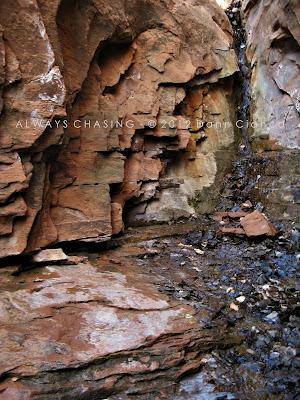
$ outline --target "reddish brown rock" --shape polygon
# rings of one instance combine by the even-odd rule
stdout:
[[[50,4],[44,0],[25,0],[17,8],[12,0],[2,0],[0,6],[0,90],[1,94],[0,157],[0,201],[4,208],[9,204],[12,210],[16,210],[12,203],[18,199],[23,199],[27,208],[26,214],[17,212],[1,217],[0,242],[0,257],[43,248],[54,242],[76,240],[99,241],[106,240],[123,228],[123,210],[128,201],[147,212],[146,220],[168,220],[194,214],[195,209],[188,204],[195,193],[198,177],[186,183],[185,178],[196,171],[204,176],[203,185],[209,188],[215,181],[218,167],[212,168],[216,152],[233,146],[233,129],[222,134],[222,140],[217,140],[215,134],[208,139],[209,145],[198,158],[202,134],[194,138],[195,122],[192,127],[183,123],[186,118],[209,120],[213,114],[223,121],[228,119],[228,97],[223,86],[218,90],[216,82],[235,73],[237,69],[230,24],[223,11],[212,2],[190,0],[177,4],[164,0],[158,4],[155,0],[136,2],[96,0],[83,2],[77,7],[70,7],[68,0],[55,0]],[[164,177],[173,179],[177,164],[186,168],[179,187],[167,188],[160,187],[159,180]],[[178,204],[168,210],[170,199],[179,197]],[[189,168],[188,164],[193,158],[195,167]]]
[[[119,203],[111,203],[111,214],[112,212],[111,218],[112,230],[112,234],[117,234],[123,231],[124,225],[122,215],[122,205]]]
[[[23,272],[22,278],[10,275],[8,269],[0,273],[0,317],[1,323],[0,366],[0,399],[28,400],[34,398],[52,399],[54,392],[56,400],[94,397],[139,390],[143,393],[174,383],[183,375],[200,365],[202,353],[228,340],[216,330],[204,330],[195,317],[193,308],[171,300],[157,290],[155,280],[151,281],[148,276],[141,274],[140,268],[132,266],[132,261],[125,263],[117,258],[114,263],[99,259],[92,264],[50,266]]]
[[[265,215],[261,213],[257,210],[254,211],[243,218],[241,218],[241,225],[245,232],[248,237],[253,237],[267,235],[265,236],[273,237],[277,235],[277,231],[273,224],[269,222],[269,221]]]
[[[243,235],[245,235],[245,231],[244,229],[240,227],[235,227],[231,226],[227,227],[228,226],[221,228],[221,232],[224,234]]]

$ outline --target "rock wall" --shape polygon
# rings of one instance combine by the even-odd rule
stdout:
[[[195,203],[191,200],[205,192],[200,210],[210,209],[218,189],[218,183],[228,168],[234,155],[234,98],[233,75],[238,69],[234,51],[231,27],[224,13],[213,0],[160,1],[90,0],[24,0],[17,4],[12,0],[2,0],[0,4],[0,149],[0,257],[36,250],[56,242],[76,240],[103,241],[122,231],[124,219],[130,224],[166,220],[189,216],[195,212]]]
[[[250,80],[251,86],[251,103],[249,127],[250,138],[255,157],[253,170],[259,178],[255,190],[255,195],[267,208],[270,214],[276,218],[291,220],[299,219],[300,211],[300,160],[299,156],[300,136],[300,4],[298,0],[261,0],[257,1],[245,0],[242,4],[244,20],[247,33],[247,54],[248,62],[251,68]]]

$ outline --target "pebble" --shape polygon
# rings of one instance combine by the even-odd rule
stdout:
[[[194,250],[197,254],[202,255],[204,254],[204,251],[200,249],[196,248],[194,248]]]
[[[265,290],[269,290],[270,289],[270,285],[266,284],[262,286],[262,289]]]
[[[236,298],[236,301],[240,302],[238,303],[242,303],[246,300],[245,296],[240,296]]]
[[[252,371],[258,373],[261,371],[261,368],[259,364],[257,363],[246,363],[242,365],[244,366],[243,367]]]
[[[277,335],[277,331],[273,330],[269,330],[268,333],[273,339],[275,339]]]
[[[265,321],[266,320],[269,322],[274,323],[278,322],[278,313],[275,311],[272,312],[265,317]]]
[[[264,206],[260,203],[257,203],[255,209],[261,212],[264,210]],[[257,179],[260,179],[260,175],[259,176],[258,174]]]
[[[175,253],[171,253],[170,256],[170,260],[174,261],[178,261],[180,257],[179,255]]]
[[[239,310],[239,306],[234,303],[231,303],[230,305],[230,309],[235,310],[233,311],[238,311]]]
[[[257,327],[253,326],[251,327],[251,331],[255,333],[259,333],[260,332],[258,328],[257,330]]]

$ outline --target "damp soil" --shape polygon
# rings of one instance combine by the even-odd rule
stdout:
[[[299,346],[300,342],[299,289],[299,233],[297,229],[277,226],[281,231],[275,239],[264,239],[250,240],[241,236],[234,237],[221,235],[217,224],[208,218],[198,222],[197,228],[188,233],[177,236],[154,238],[151,230],[150,240],[128,244],[114,251],[129,255],[134,263],[138,263],[139,267],[150,276],[158,277],[158,289],[172,298],[194,307],[198,321],[207,329],[218,330],[237,338],[236,343],[226,349],[216,348],[206,354],[201,354],[201,368],[191,376],[186,377],[175,387],[165,389],[157,388],[157,392],[133,396],[126,394],[110,397],[111,400],[140,399],[208,400],[221,399],[299,399]],[[180,232],[184,225],[173,225],[173,232]],[[135,248],[139,248],[138,255],[135,255]],[[147,236],[147,227],[142,234]],[[164,226],[159,232],[163,236]]]

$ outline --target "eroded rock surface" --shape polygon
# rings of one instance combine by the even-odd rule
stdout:
[[[300,199],[299,195],[300,179],[300,159],[299,155],[300,139],[300,110],[299,106],[300,90],[300,5],[298,0],[253,1],[245,0],[242,4],[243,13],[247,36],[247,57],[250,69],[249,76],[251,87],[251,98],[249,135],[255,158],[253,164],[248,167],[249,174],[255,174],[259,177],[254,194],[267,208],[270,215],[278,219],[299,220],[300,210]]]
[[[132,223],[169,220],[192,215],[196,206],[190,202],[197,192],[212,187],[202,208],[211,208],[211,198],[215,197],[217,183],[229,166],[234,155],[233,102],[232,76],[238,69],[234,51],[231,27],[227,17],[214,1],[133,1],[79,1],[57,0],[50,3],[44,0],[25,0],[17,6],[12,0],[3,0],[0,5],[1,40],[0,45],[1,128],[0,135],[0,196],[1,206],[0,257],[15,255],[45,247],[51,243],[72,240],[103,241],[122,230],[124,219]],[[220,123],[221,127],[207,129],[207,122]]]
[[[248,1],[243,1],[243,8],[248,38],[247,58],[251,66],[252,116],[255,127],[252,131],[255,145],[267,149],[274,149],[282,147],[291,149],[300,147],[300,105],[299,101],[300,97],[300,27],[299,23],[300,7],[298,0],[277,0],[270,2],[266,0],[256,2]]]
[[[1,331],[0,374],[1,378],[0,399],[51,399],[55,392],[55,399],[79,399],[103,398],[119,392],[136,393],[147,393],[154,389],[169,387],[182,375],[197,368],[201,362],[199,355],[214,346],[223,345],[229,340],[216,331],[205,330],[195,317],[195,309],[171,299],[157,290],[158,278],[150,278],[141,272],[135,259],[124,260],[124,249],[116,256],[102,256],[98,259],[73,266],[55,265],[22,273],[16,277],[11,275],[12,269],[1,270],[1,300],[0,307]]]

